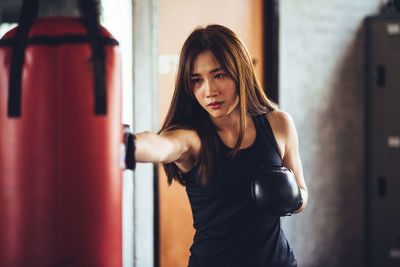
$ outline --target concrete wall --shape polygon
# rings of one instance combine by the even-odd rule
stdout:
[[[39,1],[39,16],[44,16],[65,15],[69,15],[78,16],[79,12],[77,2],[76,0],[63,1],[55,0],[43,0]]]
[[[302,213],[283,220],[284,231],[299,261],[299,267],[320,266],[328,267],[365,266],[364,257],[364,177],[363,169],[364,145],[364,87],[363,82],[364,46],[363,20],[365,16],[375,14],[379,8],[380,0],[356,0],[352,1],[340,0],[323,1],[315,0],[281,0],[280,5],[280,107],[291,114],[297,127],[300,143],[301,156],[306,180],[309,190],[309,204],[306,210]]]

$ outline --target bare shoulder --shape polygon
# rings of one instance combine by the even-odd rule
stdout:
[[[288,150],[292,148],[292,147],[296,147],[297,139],[297,135],[293,120],[291,116],[287,112],[276,109],[278,110],[271,111],[267,113],[267,117],[270,124],[277,143],[283,160],[286,157]]]
[[[184,128],[182,127],[177,126],[161,132],[160,135],[165,137],[174,138],[178,139],[182,141],[191,141],[196,142],[197,140],[200,141],[200,139],[196,131],[191,129]]]
[[[272,128],[278,132],[283,133],[289,134],[289,132],[293,129],[294,125],[294,123],[292,117],[286,112],[282,110],[276,109],[278,110],[274,110],[267,113],[267,117],[269,122],[270,123]]]
[[[200,138],[195,130],[184,128],[179,127],[175,127],[171,129],[160,133],[160,136],[168,138],[171,141],[176,144],[177,147],[179,147],[180,154],[177,160],[174,161],[177,166],[184,172],[192,168],[197,162],[200,154],[201,146],[201,142]]]

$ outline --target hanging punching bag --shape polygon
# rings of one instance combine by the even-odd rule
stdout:
[[[80,0],[81,18],[51,17],[36,19],[39,0],[26,0],[23,4],[18,27],[7,33],[0,42],[0,266],[14,267],[37,266],[43,267],[58,266],[88,266],[122,267],[122,228],[120,146],[123,137],[123,128],[121,124],[121,93],[120,60],[117,43],[105,29],[99,26],[96,8],[97,1]]]

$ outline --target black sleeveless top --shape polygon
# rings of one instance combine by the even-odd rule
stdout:
[[[194,227],[196,231],[190,251],[189,267],[285,267],[297,267],[297,262],[281,229],[279,216],[264,216],[259,214],[252,202],[250,186],[253,174],[260,165],[271,165],[275,166],[282,165],[282,161],[274,135],[265,114],[253,117],[256,129],[256,139],[250,147],[240,150],[239,154],[232,158],[226,154],[231,150],[219,138],[220,153],[218,163],[207,185],[202,185],[197,174],[197,166],[182,176],[186,182],[186,189],[191,206],[194,222]]]

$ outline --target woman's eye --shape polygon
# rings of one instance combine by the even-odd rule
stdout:
[[[215,76],[215,78],[219,79],[217,78],[222,78],[226,75],[223,73],[217,73]]]
[[[196,78],[191,80],[193,84],[195,84],[201,82],[201,79],[200,78]]]

